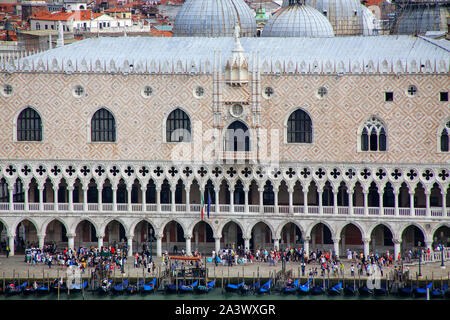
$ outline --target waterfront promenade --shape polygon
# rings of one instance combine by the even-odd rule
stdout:
[[[50,268],[44,264],[33,265],[25,263],[23,255],[17,255],[7,258],[3,254],[0,258],[0,279],[19,279],[52,279],[57,277],[66,276],[66,268],[54,265]],[[278,262],[275,266],[270,266],[269,262],[258,262],[235,265],[231,267],[221,265],[215,266],[215,263],[207,263],[208,273],[208,278],[242,278],[242,276],[249,279],[256,277],[264,278],[273,277],[273,272],[279,272],[282,268],[282,263]],[[133,258],[127,260],[125,267],[125,273],[123,276],[117,268],[112,274],[116,278],[126,277],[135,278],[158,276],[158,272],[164,270],[161,264],[162,259],[158,257],[153,258],[156,268],[154,273],[150,273],[144,268],[135,268],[133,264]],[[448,280],[450,273],[450,261],[445,262],[446,269],[441,268],[441,263],[437,261],[432,263],[420,264],[422,276],[418,279]],[[419,270],[419,266],[417,262],[403,264],[404,270],[409,269],[410,279],[415,280]],[[301,274],[300,263],[296,262],[286,262],[286,271],[292,270],[293,277],[296,278]],[[341,259],[345,266],[344,278],[350,280],[355,279],[351,276],[350,269],[351,264],[357,264],[345,259]],[[307,277],[311,268],[317,268],[318,272],[317,278],[322,278],[320,274],[320,266],[317,262],[306,265],[305,276]],[[391,266],[385,266],[383,280],[395,266],[402,266],[397,262]],[[87,268],[85,272],[82,276],[86,278],[90,276],[90,268]],[[336,279],[332,272],[330,272],[329,279]],[[365,273],[360,279],[367,279]],[[359,279],[357,272],[354,278]],[[340,273],[337,278],[342,279]],[[326,272],[325,277],[329,278]]]

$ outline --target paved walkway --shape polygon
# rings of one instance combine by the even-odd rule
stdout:
[[[33,266],[25,263],[23,255],[17,255],[7,258],[3,254],[0,258],[0,280],[4,278],[9,279],[14,278],[29,279],[55,278],[66,274],[66,269],[53,265],[50,270],[47,266],[42,264]],[[266,278],[281,270],[282,266],[280,262],[273,266],[269,266],[269,263],[259,263],[240,265],[231,267],[219,265],[217,268],[214,263],[208,263],[208,277],[213,278],[229,277],[233,278],[245,276],[247,278],[258,277],[258,271],[260,278]],[[448,260],[445,264],[446,268],[442,269],[439,262],[429,263],[421,265],[422,279],[429,279],[440,280],[441,276],[445,280],[450,279],[450,263]],[[144,276],[148,278],[153,275],[142,268],[137,269],[133,267],[133,258],[127,260],[125,271],[125,276],[134,278],[137,277],[141,278]],[[301,271],[299,263],[292,262],[288,262],[285,270],[292,270],[294,277],[297,277]],[[409,268],[412,279],[416,279],[416,274],[419,268],[418,264],[412,265],[404,264]],[[350,275],[350,268],[351,262],[344,259],[345,271],[344,275],[346,279],[353,279]],[[157,267],[153,276],[158,276],[158,270],[164,270],[161,266],[161,258],[153,257]],[[317,267],[320,276],[320,268],[319,264],[315,263],[306,266],[306,275],[311,268]],[[112,275],[118,278],[123,277],[117,269]],[[384,270],[384,278],[388,272],[392,267]],[[84,275],[89,278],[90,272],[86,271]],[[334,278],[330,272],[330,279]],[[362,275],[361,279],[366,279]]]

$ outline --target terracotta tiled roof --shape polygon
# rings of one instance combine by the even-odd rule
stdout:
[[[90,20],[92,16],[93,20],[94,19],[102,15],[102,13],[94,13],[90,10],[83,10],[79,11],[67,12],[62,12],[50,13],[46,11],[42,11],[38,12],[34,15],[33,15],[32,19],[36,20],[57,21],[67,21],[72,18],[74,20]]]

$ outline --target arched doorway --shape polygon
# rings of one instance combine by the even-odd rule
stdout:
[[[295,247],[299,244],[303,244],[303,238],[302,233],[299,227],[295,224],[291,222],[285,224],[282,229],[281,232],[280,245],[280,249],[290,248],[291,247]]]
[[[434,232],[433,237],[433,245],[432,243],[433,248],[435,248],[441,245],[445,247],[450,247],[450,227],[444,225],[440,227]]]
[[[39,245],[36,226],[29,220],[25,219],[18,224],[16,228],[15,247],[15,254],[20,253],[24,253],[25,248],[33,246],[34,247],[38,247]]]
[[[77,224],[75,234],[74,245],[77,247],[84,247],[97,246],[98,242],[97,234],[95,226],[89,221],[88,220],[84,220]],[[105,238],[103,239],[106,239],[106,231],[105,234]]]
[[[340,252],[337,254],[341,255],[346,254],[347,250],[359,252],[363,252],[363,244],[362,235],[360,230],[355,224],[349,223],[341,230],[340,239]]]
[[[322,223],[318,223],[312,228],[311,233],[311,245],[310,249],[311,251],[316,249],[327,250],[332,250],[333,246],[332,233],[328,226]]]
[[[136,251],[140,252],[144,252],[149,255],[151,252],[152,256],[156,251],[156,247],[155,240],[156,242],[155,234],[155,230],[151,223],[145,220],[141,220],[136,226],[134,230],[133,247]]]
[[[233,248],[242,247],[244,246],[244,242],[242,230],[238,224],[232,221],[230,221],[223,227],[222,232],[221,243],[222,243],[221,247],[228,248]]]
[[[250,248],[251,250],[258,249],[272,249],[273,247],[272,233],[270,229],[266,223],[262,222],[259,222],[253,226],[251,234],[252,234],[250,241]]]
[[[401,244],[402,248],[402,251],[409,250],[413,250],[419,247],[423,247],[425,246],[424,235],[421,229],[414,225],[409,226],[403,230],[402,235],[402,240]]]
[[[66,247],[68,244],[67,232],[66,228],[62,222],[61,224],[61,221],[55,219],[50,222],[47,226],[45,234],[45,239],[44,244],[47,245],[51,245],[49,244],[55,245],[58,247]]]
[[[215,243],[214,234],[213,230],[209,224],[204,221],[200,221],[193,227],[192,249],[198,251],[204,255],[209,255],[215,248]]]
[[[372,231],[370,237],[370,247],[372,252],[380,253],[384,253],[389,251],[392,256],[394,249],[393,236],[391,230],[387,226],[383,224],[378,224]]]
[[[162,243],[162,249],[167,251],[170,253],[180,253],[182,248],[186,250],[186,241],[184,237],[184,231],[182,225],[175,221],[171,221],[165,225],[163,233]]]

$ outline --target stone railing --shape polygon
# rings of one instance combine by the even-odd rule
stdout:
[[[391,217],[396,216],[401,217],[426,217],[426,208],[413,208],[412,212],[410,208],[399,207],[397,216],[394,207],[368,207],[366,211],[364,207],[323,206],[295,205],[291,206],[285,205],[263,205],[261,208],[259,205],[221,204],[216,208],[216,204],[210,204],[210,212],[217,213],[244,214],[254,214],[271,215],[275,214],[282,215],[331,215],[346,216],[350,215],[359,216],[375,216],[379,217],[384,216]],[[41,212],[84,212],[88,213],[99,212],[143,213],[192,213],[201,211],[201,204],[160,204],[160,210],[157,203],[133,203],[129,204],[125,203],[86,203],[72,203],[72,210],[69,203],[41,203],[20,203],[11,203],[4,202],[0,204],[0,213],[17,212],[28,212],[32,213]],[[450,208],[433,207],[430,209],[432,217],[450,218]]]

